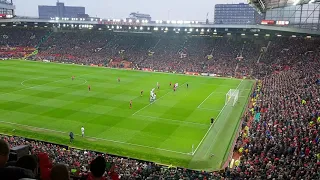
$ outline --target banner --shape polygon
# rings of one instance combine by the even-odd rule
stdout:
[[[185,72],[185,74],[190,75],[199,75],[199,73],[195,72]]]
[[[209,73],[201,73],[201,76],[209,76]]]
[[[209,76],[214,77],[218,76],[216,75],[218,74],[209,74]]]
[[[143,71],[152,71],[152,69],[150,68],[142,68]]]

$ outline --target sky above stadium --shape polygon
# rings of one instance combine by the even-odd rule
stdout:
[[[169,20],[194,20],[205,21],[206,15],[209,11],[209,19],[213,20],[214,5],[224,3],[234,3],[245,2],[245,0],[160,0],[162,1],[156,0],[60,0],[60,2],[64,2],[66,6],[82,6],[86,7],[86,13],[94,17],[111,18],[127,18],[131,12],[137,12],[150,14],[153,20],[167,20],[169,17]],[[16,14],[20,16],[27,16],[38,17],[38,5],[55,5],[57,0],[13,0],[16,7]]]

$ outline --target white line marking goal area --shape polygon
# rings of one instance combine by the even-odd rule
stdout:
[[[227,106],[227,103],[225,103],[225,104],[219,113],[216,118],[216,121],[212,124],[211,125],[204,136],[200,142],[194,150],[192,150],[192,155],[194,155],[196,153],[200,146],[203,142],[207,136],[217,120],[219,120],[220,117],[222,113]],[[242,84],[243,80],[241,80],[241,81],[236,88],[237,89],[239,89],[240,85]],[[216,134],[218,134],[221,130],[223,128],[220,128]],[[205,99],[205,100],[210,96],[211,96],[212,93]],[[208,150],[212,147],[212,144],[211,144],[209,149]],[[207,155],[207,152],[206,153]]]

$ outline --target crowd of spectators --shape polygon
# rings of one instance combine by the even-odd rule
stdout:
[[[320,84],[319,67],[320,63],[319,58],[319,44],[313,44],[313,50],[309,49],[308,44],[302,44],[299,41],[293,40],[286,50],[282,51],[285,46],[278,46],[282,42],[278,42],[269,49],[273,54],[266,55],[277,62],[266,62],[271,64],[270,68],[275,68],[274,73],[263,77],[259,80],[256,90],[252,95],[250,114],[244,118],[243,129],[238,139],[234,150],[241,155],[238,166],[234,170],[226,172],[228,176],[233,178],[237,177],[243,179],[320,179]]]
[[[93,64],[113,67],[110,62],[121,61],[127,61],[133,64],[131,68],[141,69],[145,68],[156,71],[175,72],[183,73],[188,72],[207,73],[211,73],[223,76],[235,76],[235,70],[242,76],[249,76],[252,68],[249,63],[256,61],[260,53],[260,48],[265,45],[254,42],[250,40],[244,40],[238,41],[231,38],[225,38],[217,37],[213,41],[211,37],[169,35],[165,35],[116,33],[109,33],[98,31],[81,31],[79,32],[66,32],[52,33],[46,42],[41,44],[38,54],[31,58],[39,60],[47,59],[45,60],[73,63],[89,65]],[[243,59],[237,59],[237,57],[243,57]]]
[[[253,40],[234,41],[230,38],[219,38],[180,36],[166,36],[143,34],[117,34],[101,32],[87,32],[69,32],[51,33],[47,40],[39,45],[39,53],[30,58],[37,59],[45,59],[55,61],[84,64],[102,64],[107,67],[111,61],[132,61],[133,67],[139,69],[146,68],[159,71],[178,72],[204,72],[217,74],[223,76],[234,76],[238,74],[245,76],[251,75],[258,79],[251,97],[249,107],[242,120],[242,127],[241,132],[235,144],[234,153],[240,156],[233,168],[227,168],[222,172],[201,172],[178,168],[168,168],[154,163],[118,157],[86,150],[68,149],[62,146],[16,137],[1,136],[10,146],[27,145],[31,146],[31,154],[46,156],[50,169],[56,164],[65,164],[73,175],[87,179],[100,176],[102,171],[106,179],[233,179],[320,179],[320,75],[320,40],[316,38],[312,39],[294,38],[279,38],[260,42]],[[14,40],[2,40],[0,45],[13,46],[36,46],[35,42],[28,40],[19,42]],[[100,171],[96,173],[91,167],[101,167]],[[50,176],[41,175],[42,180]],[[64,169],[61,165],[58,169]]]
[[[83,179],[87,180],[91,176],[90,172],[92,172],[92,162],[97,158],[101,158],[102,156],[103,162],[97,168],[100,166],[103,170],[102,174],[107,179],[164,179],[211,179],[214,177],[219,177],[218,174],[211,172],[201,172],[180,168],[170,168],[150,162],[141,161],[133,159],[124,158],[100,153],[94,151],[73,149],[73,148],[68,149],[66,146],[59,145],[43,142],[30,140],[20,137],[9,136],[1,135],[0,138],[9,143],[11,148],[16,146],[25,145],[30,146],[30,153],[39,158],[39,162],[47,162],[41,164],[47,164],[44,166],[39,164],[40,168],[39,178],[44,179],[48,179],[50,176],[50,169],[56,164],[63,164],[67,166],[68,170],[75,179]]]

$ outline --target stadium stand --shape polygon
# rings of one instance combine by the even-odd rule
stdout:
[[[31,29],[25,30],[17,29],[6,30],[2,27],[0,36],[4,37],[0,42],[2,47],[18,48],[23,47],[39,47],[39,51],[28,58],[32,60],[48,60],[60,62],[117,67],[125,67],[170,72],[208,72],[217,74],[221,76],[250,76],[259,79],[251,95],[251,99],[247,111],[243,117],[241,132],[235,144],[233,157],[235,161],[233,168],[227,167],[220,172],[203,172],[173,167],[167,167],[153,163],[109,155],[88,150],[71,149],[66,146],[32,140],[21,137],[2,135],[1,137],[13,147],[20,145],[30,145],[30,152],[39,158],[40,179],[50,179],[50,169],[56,164],[66,164],[72,175],[76,179],[89,179],[93,176],[90,172],[95,172],[88,166],[95,158],[102,156],[109,166],[104,167],[100,166],[106,173],[106,179],[320,179],[320,97],[319,54],[320,40],[316,38],[311,39],[282,37],[257,44],[253,41],[247,40],[236,43],[227,38],[219,38],[215,39],[204,37],[178,37],[156,36],[129,34],[109,34],[98,32],[73,32],[53,33],[41,30],[35,31]],[[14,49],[6,54],[7,49],[1,48],[1,58],[12,57],[24,57],[31,52],[25,50],[23,56]],[[243,60],[235,58],[243,56]],[[262,47],[266,47],[262,52]]]

